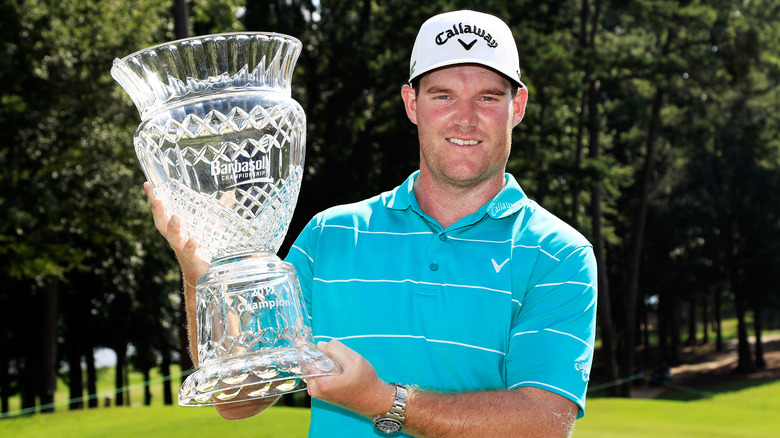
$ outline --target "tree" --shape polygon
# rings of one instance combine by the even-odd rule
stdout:
[[[0,236],[0,255],[9,262],[3,266],[0,278],[17,278],[21,288],[15,294],[44,303],[34,306],[49,309],[45,324],[25,324],[40,333],[45,351],[42,355],[24,347],[14,353],[23,378],[24,408],[32,408],[35,403],[29,382],[46,382],[38,391],[41,405],[50,405],[58,362],[54,341],[59,325],[57,303],[85,302],[78,299],[79,289],[73,286],[77,275],[92,273],[94,280],[87,283],[101,284],[100,289],[113,293],[132,283],[132,268],[139,249],[136,240],[138,234],[128,226],[137,222],[142,204],[122,202],[129,197],[127,181],[141,174],[123,133],[129,125],[124,110],[107,71],[114,56],[136,49],[139,40],[150,41],[154,32],[164,32],[152,17],[160,11],[158,2],[145,1],[137,3],[139,15],[128,17],[126,6],[117,2],[33,2],[3,2],[3,9],[9,12],[3,19],[3,48],[10,56],[11,69],[3,69],[3,101],[2,124],[5,145],[0,160],[11,171],[3,174],[2,204],[7,213]],[[64,323],[72,333],[83,332],[81,314],[75,309]],[[75,363],[79,352],[65,354]],[[116,33],[120,27],[136,33]],[[13,24],[5,27],[8,14]],[[75,341],[67,345],[79,349]]]

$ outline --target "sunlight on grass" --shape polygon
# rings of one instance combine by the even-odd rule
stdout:
[[[258,438],[268,437],[281,438],[306,436],[309,423],[309,409],[276,406],[254,418],[240,421],[227,421],[220,418],[212,408],[187,408],[163,405],[162,388],[163,379],[155,369],[150,376],[152,396],[151,407],[143,406],[143,381],[140,373],[130,372],[129,390],[131,406],[103,406],[107,396],[115,402],[114,368],[99,369],[98,394],[99,408],[73,411],[68,410],[69,389],[64,383],[59,382],[55,398],[55,414],[19,415],[19,396],[10,397],[11,418],[0,419],[0,437],[49,438],[147,437],[186,438],[225,435],[235,438],[247,437]],[[752,380],[724,384],[701,389],[665,393],[663,400],[620,399],[589,396],[586,416],[577,422],[574,438],[605,437],[655,438],[660,437],[696,438],[701,437],[780,438],[780,381],[762,381]],[[171,367],[174,402],[182,378],[178,367]],[[736,324],[729,324],[729,334]]]
[[[687,402],[681,401],[599,398],[588,400],[586,416],[577,422],[574,438],[598,437],[627,437],[638,438],[677,437],[683,438],[728,437],[748,438],[752,437],[773,438],[780,436],[780,422],[777,415],[780,410],[780,380],[732,392],[723,392],[708,398]]]
[[[652,400],[605,398],[588,399],[586,416],[577,422],[574,438],[600,437],[665,438],[729,437],[750,438],[775,438],[780,436],[780,423],[776,414],[780,411],[780,381],[767,381],[763,384],[747,381],[742,387],[730,385],[719,388],[720,393],[694,401]],[[76,411],[59,410],[53,414],[42,414],[0,420],[0,437],[47,438],[53,436],[60,438],[144,437],[189,438],[196,436],[211,436],[226,435],[232,438],[269,438],[306,437],[309,421],[309,410],[302,408],[274,407],[257,417],[240,421],[227,421],[220,418],[212,408],[186,408],[174,406],[153,406],[149,407],[118,407]]]
[[[221,419],[212,407],[188,408],[175,406],[135,408],[119,407],[108,409],[73,411],[65,411],[53,414],[41,414],[0,420],[0,436],[7,437],[46,438],[54,437],[63,438],[132,438],[143,437],[190,438],[194,436],[228,436],[232,438],[257,438],[270,437],[279,438],[306,437],[309,421],[309,409],[299,408],[273,407],[261,415],[250,419],[239,421],[229,421]]]

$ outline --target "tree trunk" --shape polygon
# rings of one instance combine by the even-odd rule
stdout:
[[[40,362],[37,356],[37,349],[35,343],[23,343],[23,356],[20,361],[19,370],[19,383],[21,395],[21,411],[28,413],[35,413],[37,397],[36,376],[39,374],[37,370]],[[40,331],[41,327],[33,327],[32,330],[36,331]]]
[[[123,388],[124,396],[124,400],[125,406],[130,407],[131,405],[130,389],[129,384],[129,363],[127,359],[126,359],[122,368],[123,375],[123,379],[125,383]]]
[[[663,91],[659,86],[656,90],[651,109],[651,116],[648,131],[645,159],[641,175],[640,183],[638,212],[634,229],[629,269],[629,286],[624,308],[625,318],[625,333],[626,347],[624,365],[626,372],[633,372],[634,366],[634,358],[636,346],[636,325],[637,302],[639,295],[639,282],[641,261],[643,250],[644,238],[649,200],[649,190],[651,182],[656,145],[661,126],[660,113],[663,102]]]
[[[81,296],[79,292],[70,287],[69,292],[63,295],[66,299],[66,326],[67,328],[66,345],[67,350],[65,354],[68,362],[68,382],[70,398],[69,409],[74,410],[83,409],[84,405],[83,398],[83,371],[81,366],[83,339],[83,320],[80,316]]]
[[[142,373],[144,381],[143,386],[144,384],[144,406],[151,406],[152,395],[150,387],[150,369],[143,369]]]
[[[42,361],[39,376],[38,376],[41,411],[47,413],[54,412],[54,393],[56,389],[57,367],[57,299],[59,283],[58,279],[54,277],[48,277],[44,293],[42,312],[43,322],[42,320],[41,357]]]
[[[716,291],[714,298],[714,315],[716,326],[716,352],[724,352],[724,346],[722,328],[722,292]]]
[[[692,346],[697,344],[696,315],[696,302],[694,297],[689,302],[687,324],[687,338],[684,345]]]
[[[83,400],[83,372],[81,366],[81,356],[76,346],[71,345],[76,342],[78,338],[70,338],[71,344],[69,347],[68,356],[69,371],[68,372],[70,402],[69,407],[70,410],[76,410],[83,409],[84,405]]]
[[[681,344],[681,316],[680,301],[675,294],[671,294],[670,300],[669,317],[670,331],[669,329],[671,345],[669,350],[668,361],[668,365],[675,365],[680,364],[679,355]]]
[[[658,311],[658,350],[660,354],[662,362],[667,363],[670,355],[669,352],[669,316],[668,312],[669,306],[669,300],[667,292],[659,294]]]
[[[189,35],[189,6],[187,0],[174,0],[173,16],[174,18],[174,30],[175,38],[178,39],[187,38]]]
[[[85,305],[82,309],[83,313],[84,327],[83,345],[84,357],[86,364],[86,386],[88,397],[87,405],[89,409],[97,408],[99,404],[97,388],[97,374],[94,355],[95,348],[93,334],[93,330],[94,320],[89,307]]]
[[[702,336],[702,344],[705,345],[709,343],[709,324],[710,326],[709,317],[708,306],[709,302],[708,298],[708,294],[705,294],[703,298],[702,307],[702,331],[703,329]]]
[[[748,373],[753,371],[754,367],[750,350],[750,345],[747,332],[746,311],[744,303],[742,298],[742,294],[735,290],[734,292],[735,298],[735,309],[738,322],[738,364],[736,370],[739,373]]]
[[[586,71],[583,79],[584,83],[580,104],[580,113],[578,117],[578,122],[574,163],[575,170],[580,170],[582,166],[582,158],[584,146],[584,132],[587,103],[587,97],[590,78],[590,73]],[[577,181],[572,181],[570,186],[572,202],[571,209],[572,226],[578,229],[578,217],[580,206],[579,192],[581,187]],[[594,234],[594,239],[596,238]]]
[[[97,408],[99,404],[96,381],[97,381],[97,374],[95,366],[94,353],[94,348],[91,341],[91,337],[88,335],[84,338],[87,339],[87,344],[85,350],[88,354],[85,354],[87,374],[88,407],[91,409],[93,408]]]
[[[650,328],[649,317],[650,309],[650,305],[645,299],[641,305],[640,305],[643,322],[643,331],[642,335],[643,349],[643,366],[646,368],[651,362]]]
[[[36,400],[37,402],[36,393],[35,380],[33,377],[35,373],[34,368],[30,363],[31,361],[29,357],[25,357],[25,361],[26,363],[20,367],[20,373],[19,380],[21,396],[21,410],[26,413],[34,413],[36,409]]]
[[[602,350],[604,357],[604,376],[607,382],[617,381],[619,377],[615,347],[616,343],[611,308],[611,301],[605,251],[605,241],[603,229],[602,190],[601,178],[597,178],[591,188],[591,209],[593,241],[593,245],[598,271],[598,293],[597,300],[599,321],[601,330]],[[597,104],[599,97],[599,81],[593,81],[589,88],[589,128],[590,132],[589,141],[589,157],[598,162],[600,155],[599,137],[600,127],[598,123]],[[608,394],[613,395],[614,388],[609,388]]]
[[[766,369],[767,365],[764,356],[764,351],[762,339],[762,334],[763,326],[761,306],[757,303],[754,310],[754,320],[755,342],[755,365],[756,369]]]
[[[0,355],[0,418],[7,416],[10,408],[9,402],[10,384],[10,376],[8,371],[9,367],[9,361],[6,355]],[[0,348],[4,348],[4,345],[0,345]]]
[[[615,333],[611,309],[611,302],[606,259],[603,226],[602,196],[603,192],[601,176],[592,183],[591,190],[591,211],[594,255],[596,259],[598,275],[598,290],[597,301],[599,326],[601,330],[602,350],[604,357],[604,377],[608,383],[619,380],[619,375],[617,362]],[[600,156],[600,127],[598,109],[598,104],[600,97],[600,82],[593,78],[594,60],[589,56],[585,69],[578,121],[576,147],[574,162],[575,170],[581,169],[586,127],[588,132],[589,156],[596,162]],[[581,0],[579,42],[579,48],[584,54],[588,51],[595,51],[595,36],[599,28],[599,23],[602,0],[594,0],[592,6],[590,0]],[[580,185],[574,181],[571,186],[572,205],[571,210],[571,219],[574,226],[578,226]],[[608,394],[613,395],[614,389],[610,387]]]
[[[173,401],[172,388],[170,370],[171,361],[169,348],[166,341],[161,354],[162,352],[162,359],[160,367],[160,371],[163,378],[163,401],[164,405],[172,405]]]
[[[586,64],[582,80],[582,92],[580,100],[580,108],[578,119],[575,154],[574,159],[574,167],[578,171],[581,167],[584,145],[587,111],[587,100],[591,83],[592,71],[593,69],[591,61]],[[590,11],[589,0],[581,0],[580,19],[579,46],[580,50],[584,53],[591,48],[592,44],[588,37],[588,27]],[[570,185],[572,202],[571,209],[571,217],[573,221],[571,225],[577,228],[578,224],[579,204],[579,194],[580,188],[578,182],[574,181]]]
[[[126,357],[126,346],[123,346],[115,348],[116,357],[115,374],[115,398],[116,396],[115,406],[121,406],[125,405],[125,394],[124,390],[125,384],[124,373]]]

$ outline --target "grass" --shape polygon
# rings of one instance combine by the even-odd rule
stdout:
[[[686,438],[708,437],[773,438],[780,436],[780,380],[753,380],[707,388],[690,401],[686,401],[686,390],[667,395],[667,399],[644,400],[636,399],[592,398],[588,400],[586,416],[577,422],[574,438],[609,437],[655,438],[659,437]],[[306,437],[309,421],[309,411],[304,408],[274,407],[256,418],[240,421],[224,421],[210,408],[186,408],[175,406],[163,406],[158,403],[150,407],[118,407],[73,411],[58,407],[57,413],[21,416],[0,420],[0,437],[47,438],[54,435],[59,438],[136,437],[190,438],[194,436],[216,436],[220,434],[234,438],[249,437],[257,438],[270,437],[279,438]],[[134,399],[141,401],[140,392]]]
[[[150,377],[152,396],[151,406],[143,406],[143,379],[140,373],[130,372],[129,379],[130,406],[104,407],[105,397],[115,398],[114,382],[115,368],[100,369],[97,383],[99,408],[72,411],[68,410],[69,392],[67,386],[59,381],[55,397],[55,414],[19,415],[19,397],[13,397],[10,401],[11,418],[0,419],[0,437],[48,438],[54,436],[60,438],[133,438],[142,437],[147,438],[164,437],[168,438],[202,436],[218,436],[224,434],[232,438],[261,438],[268,437],[279,438],[306,437],[310,418],[308,409],[275,406],[261,416],[241,421],[225,421],[211,408],[168,406],[163,405],[162,388],[163,378],[154,369]],[[174,401],[178,391],[181,374],[177,367],[172,367],[172,386]]]
[[[222,420],[212,408],[187,408],[175,406],[153,406],[151,407],[116,407],[108,409],[73,411],[63,411],[52,414],[41,414],[0,420],[0,436],[5,437],[46,438],[54,437],[63,438],[132,438],[143,437],[190,438],[198,436],[225,436],[233,438],[268,438],[306,437],[309,423],[309,409],[300,408],[274,407],[262,415],[248,420],[236,421]]]
[[[99,368],[98,373],[97,390],[99,403],[102,407],[107,396],[115,401],[115,367]],[[142,406],[144,397],[143,378],[141,373],[130,371],[128,384],[131,406]],[[152,406],[163,406],[162,386],[163,378],[159,373],[159,369],[152,369],[150,377],[150,383],[152,394]],[[55,410],[67,410],[70,396],[68,386],[59,378],[55,394]],[[172,391],[175,399],[182,377],[178,366],[171,366]],[[9,400],[11,415],[15,415],[20,408],[20,399],[17,395]]]
[[[161,376],[154,371],[151,376],[152,403],[150,407],[143,406],[143,389],[141,373],[131,372],[129,387],[131,406],[103,407],[103,401],[108,396],[114,398],[114,368],[106,368],[99,371],[98,389],[100,408],[68,411],[68,388],[60,381],[55,396],[55,414],[19,415],[19,396],[10,398],[11,418],[0,419],[0,437],[47,438],[53,436],[60,438],[118,437],[169,438],[227,435],[232,438],[251,437],[255,438],[272,437],[277,438],[306,437],[309,423],[309,409],[277,406],[252,419],[231,422],[221,419],[212,408],[188,408],[163,405]],[[574,437],[690,438],[705,437],[780,438],[780,380],[745,380],[694,390],[669,391],[659,400],[605,398],[590,394],[587,404],[587,415],[577,422]],[[174,398],[182,376],[177,368],[172,368]],[[303,393],[298,393],[298,402]]]
[[[642,438],[673,437],[688,438],[707,437],[772,438],[780,436],[780,381],[763,380],[761,385],[753,381],[708,388],[710,397],[683,402],[685,391],[681,391],[679,396],[672,395],[668,398],[678,398],[682,400],[658,399],[651,400],[604,398],[591,399],[587,403],[587,415],[577,422],[574,438],[600,437],[623,437]]]

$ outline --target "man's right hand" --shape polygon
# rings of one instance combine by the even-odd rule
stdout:
[[[197,240],[194,236],[185,241],[181,231],[181,220],[178,216],[174,215],[169,220],[165,214],[165,208],[163,200],[156,197],[150,182],[145,182],[144,185],[148,198],[152,205],[152,210],[155,226],[160,233],[165,237],[172,248],[180,265],[185,284],[194,285],[198,278],[207,272],[209,265],[195,253],[199,244]]]

